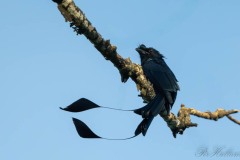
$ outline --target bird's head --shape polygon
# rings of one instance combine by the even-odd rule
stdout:
[[[144,44],[140,44],[142,45],[138,45],[140,46],[136,48],[136,51],[139,53],[141,61],[142,64],[147,61],[147,60],[151,58],[152,59],[157,59],[161,58],[160,59],[164,58],[164,57],[160,52],[155,49],[151,47],[147,48]]]

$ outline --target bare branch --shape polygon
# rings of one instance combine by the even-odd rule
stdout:
[[[239,125],[240,125],[240,121],[235,119],[229,115],[227,115],[228,118],[235,123]],[[239,110],[238,112],[240,112]]]

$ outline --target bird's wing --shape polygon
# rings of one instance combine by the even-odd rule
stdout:
[[[160,92],[163,91],[163,92],[167,91],[172,92],[177,92],[175,91],[179,90],[179,86],[178,86],[176,77],[167,65],[163,60],[157,62],[157,61],[152,60],[144,64],[143,69],[146,76],[154,86],[154,88],[160,91]]]

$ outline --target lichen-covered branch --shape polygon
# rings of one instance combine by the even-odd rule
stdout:
[[[176,130],[176,126],[168,126],[172,129],[174,136],[175,137],[177,133],[178,133],[182,134],[185,129],[191,127],[196,127],[197,125],[196,123],[192,123],[191,120],[190,115],[193,115],[202,118],[210,120],[214,120],[217,121],[217,120],[226,116],[227,117],[234,122],[240,125],[240,122],[235,119],[229,115],[240,112],[240,110],[227,110],[219,108],[214,112],[201,112],[193,108],[186,108],[185,105],[182,104],[180,109],[178,113],[178,117],[174,117],[177,118],[179,120],[179,124]]]
[[[96,28],[92,26],[91,22],[87,19],[83,12],[76,6],[73,0],[53,0],[58,4],[58,8],[61,13],[64,17],[66,21],[70,22],[70,25],[74,30],[77,34],[83,34],[90,42],[94,44],[95,48],[104,56],[106,60],[110,60],[114,65],[116,67],[117,67],[120,72],[122,79],[123,83],[124,81],[125,83],[130,76],[132,79],[137,85],[138,90],[140,90],[140,94],[143,98],[146,101],[150,101],[155,95],[153,88],[150,82],[148,82],[143,73],[141,66],[137,64],[131,62],[130,58],[126,59],[122,58],[117,52],[117,47],[111,44],[110,40],[106,40],[97,32]]]
[[[58,8],[61,13],[67,22],[70,22],[70,27],[72,27],[77,34],[83,34],[94,46],[105,58],[107,60],[111,61],[114,65],[119,71],[121,75],[122,82],[126,82],[129,77],[137,84],[137,88],[140,92],[140,96],[147,102],[151,101],[155,96],[154,90],[150,82],[146,78],[143,72],[141,65],[136,64],[131,62],[130,58],[125,59],[120,56],[117,52],[117,47],[111,44],[110,40],[106,40],[97,32],[96,28],[92,26],[91,22],[87,19],[83,12],[76,6],[73,0],[52,0],[58,4]],[[207,119],[216,120],[225,116],[226,116],[231,120],[236,123],[240,124],[239,122],[228,115],[235,113],[240,111],[234,110],[227,111],[222,109],[218,109],[217,111],[213,112],[201,112],[196,110],[192,108],[186,108],[183,104],[179,112],[177,117],[172,112],[169,116],[165,113],[161,113],[161,117],[165,120],[167,124],[172,131],[174,136],[178,133],[182,134],[185,129],[189,127],[197,126],[197,124],[191,122],[190,115],[194,115],[203,118]]]

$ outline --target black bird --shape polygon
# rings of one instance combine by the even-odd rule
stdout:
[[[71,104],[65,108],[60,108],[66,111],[75,112],[80,112],[91,109],[96,108],[104,108],[125,111],[134,111],[134,113],[141,115],[143,118],[142,122],[140,123],[135,131],[135,135],[131,137],[125,139],[129,139],[135,137],[141,133],[145,136],[148,129],[151,123],[155,116],[156,116],[162,112],[169,114],[172,107],[175,101],[179,87],[177,83],[178,81],[173,73],[167,65],[164,60],[164,56],[155,49],[150,47],[148,48],[142,44],[135,50],[139,53],[143,70],[146,77],[152,84],[155,91],[156,95],[153,100],[143,107],[138,109],[132,110],[124,110],[107,107],[103,107],[96,104],[88,99],[82,98]],[[102,138],[94,133],[85,123],[75,118],[72,119],[74,123],[77,131],[80,136],[84,138]],[[103,138],[106,139],[108,138]]]
[[[155,98],[151,101],[145,106],[141,108],[134,111],[136,113],[142,115],[143,119],[143,120],[139,125],[135,132],[136,135],[140,132],[144,135],[146,134],[147,130],[155,116],[162,112],[166,112],[168,115],[175,101],[177,95],[177,91],[180,89],[175,76],[164,60],[164,56],[158,51],[155,49],[151,47],[147,48],[146,46],[142,44],[137,48],[136,49],[140,56],[142,68],[146,77],[153,85],[154,90],[156,94]]]

